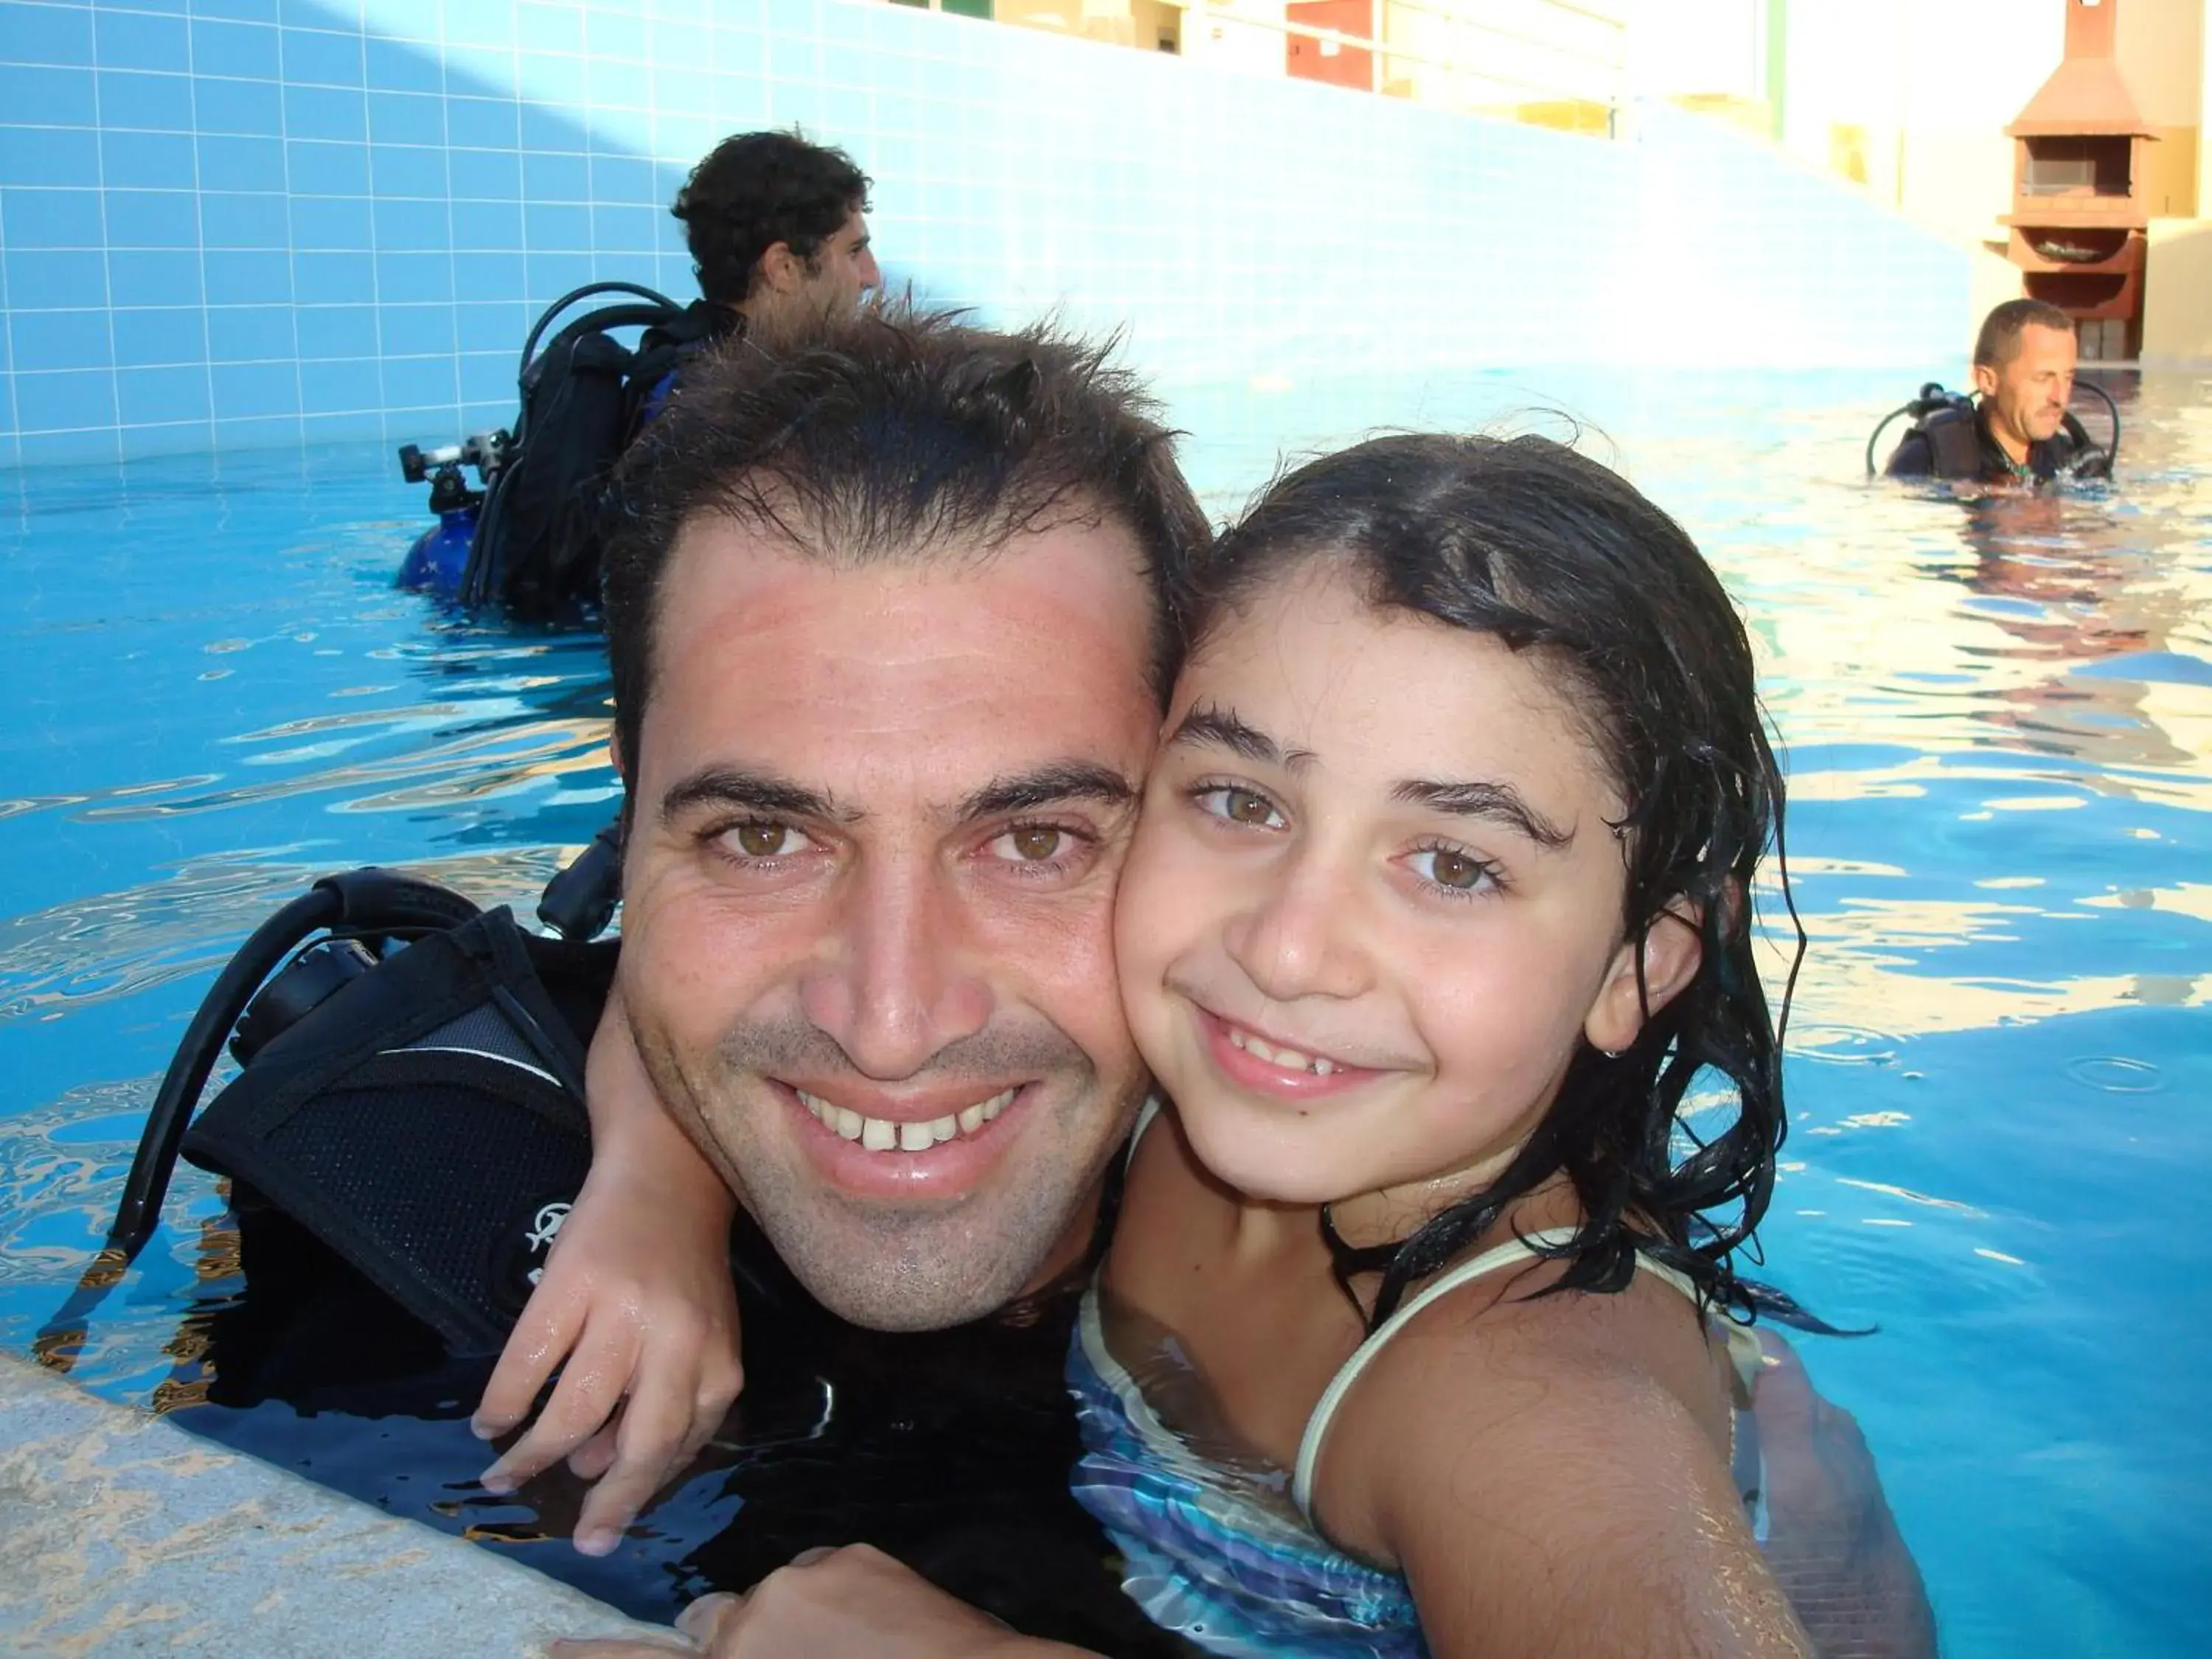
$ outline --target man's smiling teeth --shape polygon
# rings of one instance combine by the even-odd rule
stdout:
[[[1339,1068],[1336,1063],[1324,1056],[1312,1056],[1291,1048],[1273,1045],[1231,1024],[1227,1029],[1231,1043],[1265,1061],[1289,1069],[1302,1070],[1323,1077],[1334,1075]]]
[[[963,1134],[972,1134],[1000,1114],[1012,1102],[1018,1089],[1010,1088],[958,1111],[931,1121],[899,1122],[866,1116],[800,1090],[795,1091],[800,1102],[817,1121],[848,1141],[858,1141],[866,1151],[920,1152]]]

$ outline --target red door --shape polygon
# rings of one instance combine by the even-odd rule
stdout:
[[[1292,76],[1366,90],[1373,87],[1372,54],[1366,51],[1294,34],[1286,37],[1286,72]],[[1359,38],[1370,38],[1376,22],[1374,0],[1291,0],[1286,8],[1286,21],[1314,28],[1333,28]]]

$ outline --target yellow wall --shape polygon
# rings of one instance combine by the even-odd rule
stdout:
[[[2150,227],[2145,281],[2142,357],[2147,362],[2212,362],[2212,219],[2154,220]]]

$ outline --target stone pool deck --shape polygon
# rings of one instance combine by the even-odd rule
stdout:
[[[644,1632],[615,1609],[489,1551],[326,1491],[276,1468],[210,1445],[146,1413],[99,1401],[23,1360],[0,1356],[0,1652],[58,1656],[155,1654],[223,1659],[356,1659],[360,1656],[541,1656],[553,1637]]]

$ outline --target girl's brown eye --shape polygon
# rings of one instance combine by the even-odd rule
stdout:
[[[1474,887],[1484,873],[1480,864],[1463,854],[1437,849],[1433,854],[1431,878],[1443,886],[1464,889]]]
[[[1060,850],[1063,836],[1063,831],[1049,826],[1024,826],[1010,832],[1011,845],[1018,857],[1027,861],[1046,861]]]
[[[1224,792],[1227,816],[1239,823],[1265,826],[1273,816],[1273,806],[1265,798],[1251,792],[1233,789]]]

